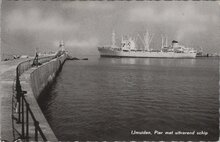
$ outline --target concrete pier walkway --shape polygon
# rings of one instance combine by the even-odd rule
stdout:
[[[64,56],[59,56],[55,58],[51,58],[51,55],[45,58],[41,58],[42,65],[38,67],[30,67],[29,69],[25,67],[30,61],[23,63],[24,68],[18,68],[23,70],[19,80],[20,80],[21,88],[22,90],[27,92],[25,99],[29,105],[29,108],[32,112],[33,116],[30,115],[29,121],[23,121],[23,123],[18,123],[19,113],[15,111],[17,102],[16,95],[16,69],[19,64],[24,61],[29,59],[21,59],[9,61],[0,62],[0,141],[10,141],[8,142],[14,141],[18,139],[26,141],[31,141],[36,140],[36,128],[38,129],[35,124],[34,121],[38,123],[39,121],[39,126],[46,140],[55,142],[58,141],[42,112],[37,102],[37,97],[43,89],[49,80],[47,79],[55,76],[55,74],[65,60],[66,58],[66,54],[62,55]],[[31,113],[28,111],[26,111],[27,107],[28,106],[24,106],[24,114]],[[43,141],[42,135],[38,134],[37,139]],[[22,135],[23,130],[28,130],[29,132]],[[23,128],[22,124],[26,125],[27,124],[30,126]],[[28,118],[27,115],[22,115],[26,118],[24,119]],[[28,138],[26,137],[28,133]],[[22,69],[26,68],[27,70]],[[43,80],[43,86],[42,82]]]
[[[12,120],[12,116],[11,118],[12,112],[12,106],[13,84],[15,80],[16,72],[16,68],[19,63],[28,59],[18,59],[20,60],[16,60],[0,62],[0,139],[2,140],[13,141],[13,137]]]

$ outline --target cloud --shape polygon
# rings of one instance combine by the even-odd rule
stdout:
[[[78,40],[78,39],[63,41],[65,42],[65,46],[68,47],[72,48],[77,47],[83,48],[90,47],[95,47],[97,46],[99,42],[97,38],[90,38],[87,40]],[[54,41],[54,46],[55,46],[59,45],[59,41]]]
[[[204,26],[198,25],[189,24],[184,26],[183,26],[177,30],[176,35],[177,40],[181,40],[180,41],[182,40],[188,35],[192,36],[199,33],[199,32],[203,32],[206,31],[206,27],[205,29]]]
[[[32,9],[25,12],[21,10],[15,10],[8,14],[8,15],[6,18],[6,24],[9,29],[15,30],[19,30],[38,31],[42,31],[51,32],[51,31],[55,32],[68,31],[72,30],[74,31],[78,29],[79,25],[65,22],[62,18],[54,15],[49,16],[45,17],[43,15],[38,9]]]
[[[74,2],[66,2],[62,4],[63,9],[64,8],[71,9],[89,10],[110,10],[114,9],[114,5],[109,2],[105,2],[93,1],[76,1]]]
[[[148,7],[137,7],[130,10],[129,15],[130,21],[137,22],[145,22],[147,21],[156,23],[169,22],[176,22],[180,23],[184,22],[206,22],[211,19],[207,16],[209,15],[199,14],[192,5],[187,5],[184,7],[172,7],[165,9],[161,9],[160,11],[155,8],[147,6]]]
[[[178,40],[183,40],[181,39],[186,38],[194,34],[199,34],[208,30],[212,23],[216,25],[219,20],[217,16],[216,15],[206,14],[199,12],[194,5],[190,4],[186,4],[188,5],[180,6],[171,6],[168,8],[162,8],[158,10],[158,7],[152,7],[146,6],[136,7],[132,8],[129,12],[129,21],[136,23],[140,23],[140,22],[148,24],[159,25],[159,26],[163,25],[164,28],[171,29],[176,32],[176,36]]]

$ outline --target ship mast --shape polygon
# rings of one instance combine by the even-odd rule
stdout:
[[[162,43],[161,43],[161,51],[164,47],[168,47],[168,38],[166,36],[165,37],[161,33]],[[166,42],[164,43],[164,42]],[[165,40],[165,41],[164,41]],[[165,44],[165,45],[164,45]]]
[[[162,50],[164,46],[164,42],[163,38],[164,38],[162,34],[161,35],[162,41],[161,46],[161,50]]]
[[[116,43],[115,36],[115,31],[113,29],[112,36],[112,47],[115,47]]]
[[[153,37],[153,35],[150,35],[148,31],[146,29],[146,33],[144,35],[144,39],[145,45],[144,43],[145,47],[145,50],[149,51],[150,50],[149,47]]]
[[[143,44],[145,49],[146,46],[145,43],[139,34],[138,35],[138,36]]]
[[[165,37],[165,47],[168,47],[168,39],[169,38]]]

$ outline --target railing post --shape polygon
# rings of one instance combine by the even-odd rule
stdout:
[[[18,105],[18,119],[17,123],[20,123],[21,121],[21,98],[20,100],[21,96],[20,98],[20,92],[17,92],[17,96],[18,94],[17,99],[18,103],[17,101]]]
[[[20,97],[21,99],[21,87],[19,79],[19,65],[16,69],[16,97],[18,105],[18,119],[17,123],[20,123],[21,121],[21,107],[20,106],[21,102]]]
[[[21,99],[22,103],[22,137],[23,139],[25,135],[24,134],[24,100],[23,96],[24,98],[23,94],[20,95],[22,95]]]
[[[35,123],[35,141],[38,141],[38,132],[39,122],[37,121],[33,122]]]
[[[28,140],[29,136],[29,105],[30,104],[26,103],[26,137]]]

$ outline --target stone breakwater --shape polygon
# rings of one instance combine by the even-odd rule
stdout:
[[[66,56],[64,55],[62,56],[52,60],[51,61],[47,63],[42,65],[36,69],[32,69],[34,70],[30,73],[30,78],[31,86],[33,93],[36,98],[38,98],[40,94],[47,85],[49,83],[56,77],[56,73],[59,71],[66,59]]]
[[[29,106],[33,113],[36,119],[39,123],[39,125],[42,130],[48,141],[58,141],[58,140],[50,127],[39,106],[37,102],[37,99],[46,86],[55,78],[57,73],[62,67],[68,55],[64,54],[60,56],[55,58],[45,58],[40,61],[44,61],[41,66],[35,67],[30,67],[31,61],[27,62],[24,62],[24,64],[20,64],[19,71],[20,77],[21,90],[28,92],[25,94],[25,98],[30,105]],[[6,76],[1,73],[1,94],[5,94],[1,96],[1,114],[0,120],[1,118],[0,139],[3,140],[11,141],[19,139],[21,131],[21,125],[17,124],[12,118],[17,116],[13,107],[12,100],[14,93],[13,87],[15,83],[16,73],[15,69],[18,63],[14,66],[14,68],[8,72],[3,73],[5,74],[10,73],[11,82],[3,82],[3,79],[8,80]],[[29,141],[34,140],[34,126],[30,120],[29,133]]]

